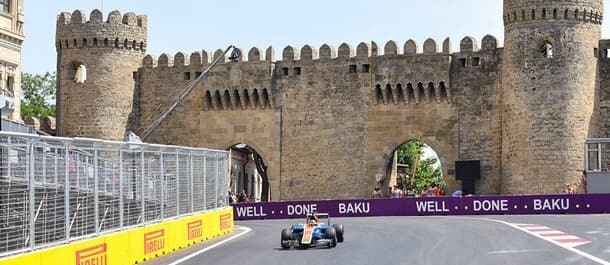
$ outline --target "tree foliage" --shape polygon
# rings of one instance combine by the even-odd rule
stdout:
[[[412,188],[417,195],[426,187],[429,187],[434,184],[438,184],[442,189],[446,189],[446,184],[442,176],[442,171],[440,166],[438,166],[438,159],[435,157],[424,157],[424,149],[429,147],[419,140],[412,140],[402,144],[397,150],[397,160],[399,164],[407,165],[404,172],[407,176],[407,180],[403,182],[404,188]],[[413,175],[413,169],[417,160],[414,183],[412,187],[411,182]]]
[[[55,116],[56,114],[55,98],[56,88],[56,77],[55,73],[50,73],[48,72],[42,75],[36,74],[22,73],[21,78],[21,88],[22,92],[21,105],[21,115],[24,120],[30,117],[34,117],[41,119],[46,116]]]

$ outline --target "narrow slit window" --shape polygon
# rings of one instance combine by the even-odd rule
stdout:
[[[190,80],[191,78],[191,73],[189,72],[184,72],[183,77],[184,80]]]
[[[541,56],[544,58],[553,58],[553,46],[551,42],[547,41],[546,40],[540,49],[541,51]]]
[[[295,75],[301,75],[301,67],[294,67],[293,70]]]
[[[281,67],[282,73],[283,76],[288,76],[289,72],[289,69],[287,67],[283,67],[282,69]]]

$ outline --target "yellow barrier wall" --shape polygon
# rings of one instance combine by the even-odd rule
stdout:
[[[234,228],[232,207],[212,212],[191,216],[156,224],[149,225],[81,241],[11,257],[0,259],[0,265],[64,265],[68,264],[85,265],[123,265],[140,263],[154,258],[231,232]]]

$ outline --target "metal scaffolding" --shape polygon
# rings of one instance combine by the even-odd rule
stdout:
[[[0,257],[59,244],[174,218],[185,215],[228,207],[228,152],[216,150],[125,142],[105,141],[96,139],[51,137],[26,134],[0,132]]]

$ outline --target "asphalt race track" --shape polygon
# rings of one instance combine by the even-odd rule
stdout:
[[[200,245],[194,248],[207,248],[205,252],[177,263],[175,261],[196,251],[192,249],[180,252],[150,263],[151,264],[191,265],[208,264],[231,265],[243,264],[247,265],[280,264],[348,264],[352,265],[395,264],[508,264],[531,265],[590,264],[610,264],[610,215],[538,215],[534,216],[483,216],[461,217],[444,216],[434,217],[401,217],[331,218],[331,223],[343,223],[345,227],[345,242],[332,249],[323,248],[302,250],[298,249],[282,250],[280,246],[280,230],[302,220],[272,220],[235,222],[237,226],[248,227],[251,231],[238,236],[244,230],[239,230],[231,234],[238,237],[214,247]]]

